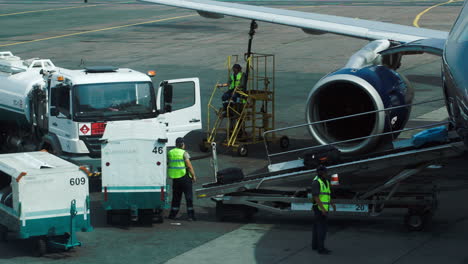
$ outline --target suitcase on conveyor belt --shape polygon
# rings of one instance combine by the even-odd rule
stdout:
[[[321,164],[326,166],[335,164],[339,162],[341,153],[335,146],[329,145],[325,145],[320,147],[310,150],[304,153],[304,166],[307,168],[314,169]]]
[[[412,137],[412,144],[416,147],[418,148],[431,143],[435,143],[440,142],[440,143],[447,142],[448,140],[448,131],[446,127],[447,126],[439,126],[422,131],[416,134]]]
[[[227,168],[217,172],[217,183],[222,184],[226,184],[236,182],[241,180],[245,177],[244,176],[242,169],[238,168]]]

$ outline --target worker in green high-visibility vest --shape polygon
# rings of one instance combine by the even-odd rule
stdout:
[[[228,87],[228,89],[222,96],[222,102],[226,102],[231,100],[233,102],[237,102],[240,96],[238,93],[234,93],[234,91],[237,87],[238,90],[244,91],[246,87],[246,80],[245,73],[242,72],[242,67],[238,64],[234,64],[232,68],[232,73],[229,75],[228,82],[224,84],[219,84],[218,87]]]
[[[168,177],[172,179],[172,199],[171,208],[169,216],[169,219],[176,219],[180,206],[182,194],[184,194],[186,201],[187,212],[189,221],[196,221],[193,204],[193,197],[192,182],[196,182],[196,175],[190,160],[190,156],[186,150],[185,152],[185,144],[183,138],[180,137],[176,139],[176,147],[168,152],[167,156],[168,158]]]
[[[312,183],[312,194],[313,204],[312,208],[314,212],[315,217],[313,226],[312,239],[312,249],[317,251],[320,254],[329,254],[332,252],[325,247],[325,242],[327,231],[327,218],[330,207],[332,207],[336,212],[336,206],[332,203],[331,196],[330,181],[328,176],[326,167],[320,164],[316,169],[317,175],[314,179]]]

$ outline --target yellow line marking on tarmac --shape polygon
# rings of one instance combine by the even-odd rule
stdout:
[[[80,8],[84,8],[97,6],[99,5],[91,5],[87,6],[80,6],[68,7],[58,8],[48,9],[38,10],[28,11],[13,13],[0,14],[0,17],[7,16],[17,15],[22,14],[32,13],[41,12],[53,11],[60,10],[71,9]]]
[[[124,25],[105,28],[74,33],[55,36],[44,38],[27,41],[18,42],[14,43],[0,45],[0,47],[4,47],[17,45],[47,40],[62,38],[72,36],[80,35],[97,32],[110,30],[128,27],[139,25],[154,23],[159,22],[172,20],[189,17],[196,16],[198,15],[193,14],[195,15],[189,15],[173,17],[155,20],[149,21],[130,24]]]
[[[85,8],[98,6],[107,5],[111,5],[109,4],[97,4],[93,5],[77,6],[69,7],[55,8],[38,10],[26,11],[21,12],[11,13],[0,14],[0,17],[7,16],[11,16],[15,15],[31,13],[42,12],[54,11],[61,10],[72,9],[81,8]],[[128,2],[122,2],[113,3],[111,4],[127,3],[131,3],[127,1]]]
[[[423,15],[432,9],[436,7],[437,7],[451,3],[461,1],[459,0],[449,0],[449,1],[442,3],[437,4],[425,9],[416,16],[413,22],[413,26],[420,28],[418,23],[420,19],[422,16]]]

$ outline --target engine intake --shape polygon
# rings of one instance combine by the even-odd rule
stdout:
[[[310,123],[367,112],[381,110],[391,107],[401,106],[412,102],[414,92],[410,84],[405,77],[393,70],[381,65],[374,65],[358,69],[352,69],[348,68],[339,70],[324,77],[315,85],[309,94],[306,112],[306,121]],[[321,123],[309,126],[310,134],[321,144],[329,144],[403,129],[408,119],[411,110],[410,106],[396,109]],[[376,147],[386,139],[398,136],[398,133],[394,133],[389,136],[379,136],[356,140],[336,145],[343,154],[358,154]]]

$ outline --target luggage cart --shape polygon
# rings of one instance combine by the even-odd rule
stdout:
[[[59,158],[46,152],[31,152],[27,153],[4,154],[0,155],[0,218],[1,236],[3,240],[14,239],[34,239],[35,244],[34,253],[37,257],[45,254],[49,248],[56,248],[66,250],[82,245],[76,238],[76,230],[85,232],[93,230],[90,223],[90,201],[89,196],[87,170]]]

